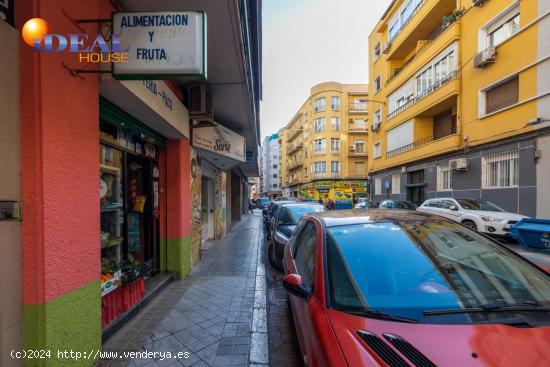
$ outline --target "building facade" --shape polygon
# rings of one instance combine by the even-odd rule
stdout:
[[[367,145],[369,116],[368,111],[368,96],[367,85],[355,84],[343,84],[335,82],[328,82],[312,86],[310,95],[288,124],[280,131],[282,151],[281,157],[283,189],[291,196],[318,201],[334,200],[339,207],[350,207],[359,197],[366,196],[367,178]]]
[[[550,168],[550,161],[547,155],[550,100],[549,70],[550,42],[542,35],[549,30],[549,6],[547,1],[512,1],[397,0],[392,2],[369,37],[369,67],[370,95],[375,102],[370,104],[369,112],[372,117],[372,132],[369,137],[370,198],[377,202],[389,198],[410,200],[418,204],[429,198],[445,196],[486,199],[509,211],[527,215],[548,217],[547,173]]]
[[[274,198],[282,195],[282,191],[280,177],[280,156],[279,137],[276,133],[266,137],[265,138],[262,145],[262,190],[262,196],[266,196],[270,198]]]
[[[174,278],[183,278],[200,259],[200,247],[205,235],[221,239],[247,209],[244,204],[248,199],[248,177],[258,176],[256,148],[259,144],[259,103],[261,83],[261,1],[243,1],[220,12],[219,1],[203,1],[200,6],[225,41],[214,35],[206,46],[208,78],[199,82],[182,76],[171,80],[124,80],[114,78],[110,72],[81,74],[78,55],[70,52],[36,52],[21,39],[21,28],[29,19],[41,16],[57,34],[86,33],[91,40],[98,34],[98,25],[111,17],[112,12],[185,12],[198,7],[183,0],[176,5],[162,0],[150,3],[146,10],[136,1],[23,1],[15,2],[14,16],[0,18],[0,85],[2,97],[0,101],[0,171],[4,175],[0,187],[0,267],[4,281],[0,282],[0,348],[0,366],[94,366],[94,359],[68,360],[58,356],[57,351],[101,350],[101,342],[110,336],[158,287]],[[14,359],[9,352],[23,350],[52,351],[48,359]],[[238,74],[244,82],[237,85],[225,86],[226,76]],[[217,139],[225,142],[223,152],[208,143]],[[76,23],[81,18],[96,19],[97,23]],[[88,71],[98,71],[98,65],[86,65]],[[210,103],[205,103],[208,95],[216,96]]]

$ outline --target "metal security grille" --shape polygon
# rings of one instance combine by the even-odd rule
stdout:
[[[518,186],[519,178],[519,154],[517,150],[513,151],[486,156],[482,158],[482,188],[493,188],[514,187]]]

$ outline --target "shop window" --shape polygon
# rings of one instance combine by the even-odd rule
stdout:
[[[392,174],[392,187],[391,185],[392,194],[400,194],[400,182],[401,174],[397,173],[396,174]]]

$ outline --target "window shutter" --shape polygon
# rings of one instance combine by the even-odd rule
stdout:
[[[486,98],[486,113],[490,113],[514,104],[518,102],[519,98],[519,77],[517,76],[512,79],[501,84],[485,92]]]

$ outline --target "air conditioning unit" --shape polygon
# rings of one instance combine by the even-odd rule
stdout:
[[[472,4],[473,6],[482,7],[486,0],[472,0]]]
[[[354,151],[356,148],[355,144],[351,144],[350,146],[349,144],[349,149],[350,151]]]
[[[210,115],[210,101],[209,97],[207,93],[207,88],[206,84],[193,83],[188,86],[188,102],[187,106],[190,114],[195,115]]]
[[[384,44],[383,44],[381,48],[381,52],[385,54],[387,54],[389,52],[391,45],[391,43],[389,42]]]
[[[457,159],[451,160],[449,162],[449,166],[451,170],[462,171],[464,171],[468,169],[468,162],[467,158],[459,158],[461,159]]]
[[[496,60],[496,51],[494,47],[489,47],[476,54],[474,57],[474,67],[477,68],[481,68],[485,67],[491,63],[494,63]]]

